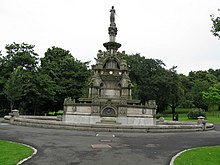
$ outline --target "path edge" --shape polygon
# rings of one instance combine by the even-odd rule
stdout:
[[[177,154],[173,156],[171,160],[169,165],[174,165],[174,163],[175,159],[183,153],[190,150],[195,149],[193,148],[189,148],[191,149],[186,149],[182,151],[177,153]]]
[[[17,163],[16,165],[20,165],[26,161],[30,159],[35,155],[37,154],[37,149],[27,144],[21,143],[17,143],[19,144],[21,144],[30,148],[34,151],[33,154],[26,158],[25,158]],[[18,142],[14,142],[16,143]]]

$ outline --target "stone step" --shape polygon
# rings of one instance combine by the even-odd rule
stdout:
[[[115,124],[117,122],[115,121],[105,120],[101,120],[101,123],[106,124],[104,123],[109,124]]]
[[[100,123],[98,124],[121,124],[116,122],[116,117],[101,117]]]
[[[101,123],[116,123],[116,117],[101,117]]]

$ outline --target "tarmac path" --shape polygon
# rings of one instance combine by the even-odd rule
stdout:
[[[82,131],[68,130],[48,129],[28,127],[18,126],[8,124],[0,122],[0,139],[13,141],[27,144],[35,147],[38,151],[34,157],[22,164],[27,165],[144,165],[168,165],[172,157],[177,153],[188,148],[206,146],[220,145],[220,125],[215,125],[216,129],[211,131],[197,132],[159,133],[124,133],[102,132]]]

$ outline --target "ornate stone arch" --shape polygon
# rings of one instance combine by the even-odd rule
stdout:
[[[118,84],[117,82],[117,87],[119,88],[123,87],[122,86],[120,81]]]
[[[109,105],[107,105],[103,107],[101,111],[101,114],[99,114],[103,117],[116,117],[117,115],[117,108],[115,106]]]
[[[100,88],[105,86],[104,82],[100,82],[100,86],[99,84]]]
[[[105,59],[103,63],[104,63],[103,68],[108,69],[120,69],[120,60],[114,57],[112,58],[113,57],[109,57]]]
[[[99,85],[99,96],[103,95],[102,94],[102,88],[105,87],[105,83],[101,81]]]
[[[122,86],[121,82],[120,82],[116,84],[116,88],[117,86],[119,91],[119,96],[123,95],[122,94]]]

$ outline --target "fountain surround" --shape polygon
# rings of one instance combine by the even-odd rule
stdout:
[[[115,10],[113,6],[110,12],[110,25],[108,29],[109,38],[109,42],[104,43],[103,45],[106,49],[106,51],[99,50],[97,56],[95,65],[93,69],[93,74],[90,83],[89,94],[87,98],[80,98],[77,100],[73,100],[70,98],[66,98],[64,102],[64,112],[63,121],[68,123],[95,124],[110,124],[133,125],[155,125],[156,123],[155,117],[156,111],[156,104],[154,100],[150,100],[143,105],[141,104],[139,100],[132,99],[132,84],[130,79],[126,60],[121,56],[119,56],[118,50],[121,46],[121,44],[116,42],[117,29],[115,21]]]

